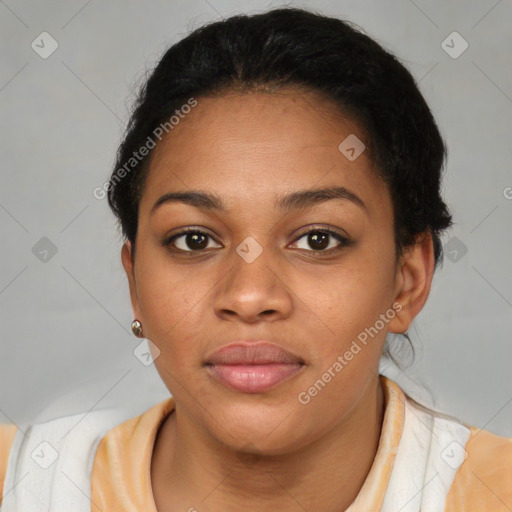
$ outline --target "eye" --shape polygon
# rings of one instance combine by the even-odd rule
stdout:
[[[302,243],[303,246],[298,245],[298,249],[304,249],[309,252],[324,253],[331,253],[340,250],[344,247],[350,245],[350,240],[337,232],[327,229],[312,229],[304,233],[295,240],[294,244]],[[312,249],[308,249],[309,245]]]
[[[211,248],[209,244],[209,239],[213,241],[213,237],[206,232],[195,228],[185,228],[178,233],[166,239],[162,243],[163,246],[171,246],[181,252],[199,252]]]
[[[304,249],[309,252],[320,253],[330,253],[335,252],[351,244],[350,240],[341,234],[329,229],[325,229],[315,228],[308,231],[299,236],[293,243],[300,249]],[[178,252],[191,253],[204,251],[208,249],[222,247],[218,244],[211,246],[209,241],[214,241],[213,237],[208,233],[202,230],[195,228],[185,228],[162,241],[162,246],[170,246]],[[299,246],[302,242],[303,246]]]

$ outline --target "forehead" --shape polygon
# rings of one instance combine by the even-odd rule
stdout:
[[[154,150],[140,206],[140,214],[147,213],[162,194],[175,190],[208,190],[222,197],[226,204],[247,209],[252,204],[273,202],[276,197],[299,189],[335,186],[342,186],[382,208],[389,202],[384,184],[378,179],[372,168],[373,163],[365,149],[356,159],[349,159],[338,147],[346,140],[362,145],[355,148],[359,151],[368,140],[358,124],[346,116],[330,102],[314,93],[293,89],[281,89],[275,92],[228,93],[221,96],[196,98],[198,103],[162,140]]]

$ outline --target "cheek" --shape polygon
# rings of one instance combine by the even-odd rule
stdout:
[[[313,318],[320,319],[318,331],[310,331],[312,335],[322,337],[319,333],[324,333],[327,342],[319,344],[322,363],[325,364],[348,350],[354,340],[368,341],[361,352],[356,359],[363,365],[367,359],[373,360],[379,357],[386,331],[379,322],[377,326],[378,333],[373,329],[381,314],[385,314],[391,305],[393,277],[392,267],[389,263],[385,264],[370,256],[366,257],[359,255],[342,267],[329,269],[329,278],[320,283],[304,280],[303,297],[311,297],[308,301],[315,314]],[[373,336],[368,335],[369,329]],[[365,332],[368,336],[365,340]]]
[[[140,305],[146,327],[145,332],[147,337],[158,347],[165,359],[174,360],[178,357],[182,358],[193,352],[189,348],[194,346],[202,325],[201,310],[208,299],[208,290],[213,286],[206,282],[208,278],[203,272],[194,278],[194,274],[189,271],[185,272],[180,271],[177,267],[173,268],[169,265],[146,265],[151,271],[142,272],[138,282],[138,292]]]
[[[372,259],[354,255],[351,262],[347,260],[343,266],[329,268],[321,282],[317,280],[310,281],[307,277],[303,278],[303,296],[308,298],[312,308],[325,323],[329,327],[338,334],[349,333],[350,330],[363,327],[370,322],[374,322],[377,317],[387,309],[392,293],[393,277],[391,267],[387,268]]]

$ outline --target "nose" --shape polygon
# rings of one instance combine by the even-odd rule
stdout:
[[[279,267],[277,259],[272,257],[271,250],[265,249],[253,262],[248,262],[236,255],[231,267],[217,289],[214,298],[214,307],[216,315],[224,319],[236,320],[247,323],[255,323],[259,321],[274,321],[288,317],[292,310],[293,304],[291,292],[286,283],[286,275]]]

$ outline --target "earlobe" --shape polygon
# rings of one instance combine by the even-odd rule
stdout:
[[[435,266],[432,235],[428,232],[418,236],[415,244],[406,248],[398,265],[395,283],[395,297],[394,301],[400,304],[401,308],[389,323],[389,332],[402,333],[406,332],[414,319],[424,306],[429,295]]]

